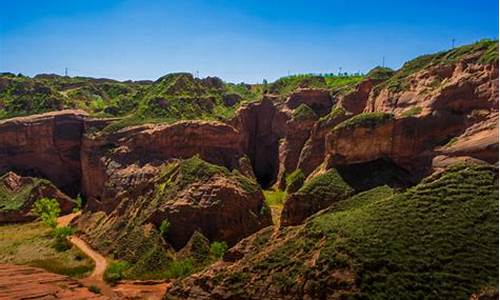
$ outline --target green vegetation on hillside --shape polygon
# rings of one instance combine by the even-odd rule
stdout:
[[[340,123],[334,127],[333,131],[344,129],[358,127],[375,127],[390,121],[394,118],[393,114],[389,113],[379,112],[373,112],[369,113],[362,113],[354,116]]]
[[[354,191],[351,187],[340,175],[336,169],[331,169],[326,172],[310,179],[306,181],[303,185],[296,193],[305,196],[312,201],[315,199],[321,199],[322,201],[329,198],[345,198],[350,195]]]
[[[498,170],[490,166],[475,166],[459,165],[425,179],[418,185],[404,192],[394,194],[389,187],[379,187],[336,203],[328,210],[310,219],[302,226],[285,228],[278,239],[267,241],[253,253],[248,254],[232,268],[225,269],[209,280],[208,285],[235,297],[242,295],[249,297],[291,295],[320,299],[328,297],[343,299],[469,299],[472,293],[482,290],[498,289]],[[258,288],[264,285],[268,286],[266,292]]]
[[[422,108],[418,106],[414,106],[405,111],[401,114],[404,117],[411,117],[420,114],[422,112]]]
[[[56,189],[48,180],[38,178],[28,177],[23,177],[21,185],[17,189],[13,190],[7,185],[5,184],[6,178],[10,174],[6,174],[0,177],[0,212],[20,212],[18,211],[28,212],[31,208],[33,204],[37,201],[41,191],[45,189]]]
[[[395,72],[395,71],[390,68],[386,67],[378,66],[370,70],[366,76],[368,78],[375,80],[385,80],[391,77]]]
[[[292,115],[294,120],[301,121],[310,120],[314,120],[318,118],[317,114],[314,111],[311,107],[306,104],[302,103],[304,104],[300,104],[297,108],[295,108]]]
[[[269,92],[274,94],[285,95],[290,93],[299,88],[318,88],[329,89],[333,91],[344,91],[348,90],[364,79],[364,75],[360,74],[331,74],[301,74],[288,76],[280,78],[271,84],[269,88]]]
[[[82,109],[97,116],[113,116],[126,114],[136,106],[136,96],[149,84],[136,82],[120,82],[108,79],[97,79],[82,77],[69,77],[44,74],[30,77],[8,73],[0,73],[0,118],[6,118],[23,115],[27,115],[62,109]]]
[[[0,263],[6,263],[28,265],[45,269],[50,272],[77,277],[83,277],[89,274],[94,268],[94,264],[92,260],[86,256],[76,248],[72,247],[66,251],[60,251],[54,247],[53,240],[50,238],[53,233],[53,229],[39,221],[25,224],[0,226]]]
[[[286,182],[286,189],[287,193],[291,193],[295,192],[300,189],[303,185],[306,178],[302,170],[298,168],[298,169],[287,175],[285,180]]]
[[[214,77],[208,77],[204,79],[194,78],[190,73],[172,73],[160,78],[141,94],[137,103],[137,107],[131,114],[109,126],[105,131],[113,131],[128,126],[146,123],[154,123],[158,122],[169,123],[181,120],[199,119],[204,120],[225,120],[231,118],[235,112],[242,104],[257,101],[260,97],[261,91],[249,85],[225,83],[221,79]]]
[[[446,51],[439,52],[434,54],[424,55],[418,57],[405,63],[395,74],[386,81],[379,87],[386,87],[393,91],[405,90],[408,86],[407,77],[425,68],[432,66],[443,64],[451,64],[467,58],[471,62],[485,64],[498,63],[498,40],[491,40],[485,39],[475,43],[459,47]]]

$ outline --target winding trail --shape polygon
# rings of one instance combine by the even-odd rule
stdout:
[[[152,300],[161,299],[165,292],[170,287],[170,283],[163,281],[124,281],[113,287],[109,286],[104,280],[103,276],[108,264],[106,258],[89,246],[85,241],[74,235],[69,238],[69,240],[72,244],[77,247],[86,255],[94,261],[95,267],[92,273],[87,277],[80,280],[85,286],[96,286],[100,288],[103,295],[113,299],[150,299]],[[80,215],[80,212],[78,212],[59,217],[57,220],[59,226],[68,226],[74,218]]]
[[[107,262],[106,258],[93,249],[84,241],[78,237],[73,235],[69,239],[70,242],[81,250],[85,254],[92,259],[95,263],[95,267],[92,273],[85,279],[90,279],[99,280],[103,281],[103,276],[105,271],[107,267]],[[66,226],[76,217],[81,214],[78,212],[63,216],[58,218],[58,226]]]
[[[94,261],[95,265],[93,272],[87,277],[80,280],[80,281],[87,286],[91,286],[93,285],[99,287],[101,290],[102,294],[111,298],[115,298],[116,296],[112,289],[104,280],[103,276],[105,271],[107,267],[107,262],[106,258],[93,249],[84,241],[77,236],[73,235],[68,239],[71,243],[82,251],[86,255]],[[57,222],[59,226],[68,226],[72,220],[76,217],[80,215],[80,211],[76,213],[72,213],[58,218]]]

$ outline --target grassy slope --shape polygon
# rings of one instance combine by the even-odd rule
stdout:
[[[360,74],[343,75],[327,74],[298,74],[280,78],[271,84],[269,86],[269,92],[274,94],[285,95],[290,93],[299,88],[318,88],[329,89],[335,92],[348,90],[364,79],[364,76]]]
[[[104,80],[80,77],[66,77],[53,75],[29,77],[7,73],[1,73],[0,78],[0,118],[7,118],[15,116],[32,114],[63,109],[83,109],[97,116],[108,116],[124,114],[130,112],[135,106],[135,96],[148,85],[134,82],[120,82],[112,80]]]
[[[77,277],[83,277],[91,272],[94,266],[93,261],[87,257],[77,249],[73,247],[69,250],[62,252],[56,251],[52,246],[53,242],[50,238],[50,228],[40,222],[34,222],[25,224],[0,226],[0,263],[24,264],[43,268],[50,272]]]
[[[467,299],[471,294],[484,288],[496,287],[498,280],[498,178],[496,169],[488,166],[455,166],[443,174],[433,176],[403,193],[395,194],[388,187],[378,187],[336,204],[326,212],[310,219],[304,226],[285,228],[278,240],[270,240],[260,247],[261,251],[249,254],[233,268],[221,270],[210,282],[234,295],[296,295],[299,299],[304,293],[319,299],[327,295],[356,299]]]
[[[407,62],[387,80],[380,84],[379,89],[386,87],[392,91],[396,91],[405,90],[407,87],[407,78],[411,75],[428,67],[443,64],[448,64],[455,63],[472,55],[472,62],[483,64],[489,64],[498,63],[498,41],[489,40],[485,39],[478,42],[453,49],[436,53],[435,54],[423,55]]]

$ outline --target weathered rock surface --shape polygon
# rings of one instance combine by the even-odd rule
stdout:
[[[83,133],[85,112],[81,111],[59,111],[43,114],[9,119],[0,121],[0,174],[10,171],[14,171],[20,174],[40,177],[48,179],[65,192],[76,195],[80,188],[80,180],[81,176],[80,159],[81,138]]]
[[[140,262],[141,271],[162,271],[169,259],[167,251],[172,247],[177,251],[186,245],[195,232],[199,232],[210,241],[224,241],[231,244],[272,223],[270,212],[265,205],[262,192],[256,182],[235,170],[231,172],[226,168],[205,162],[198,157],[182,160],[175,160],[165,164],[156,166],[146,165],[141,168],[137,166],[130,167],[118,172],[123,182],[129,184],[127,189],[121,190],[108,200],[105,210],[96,209],[83,215],[76,224],[84,234],[83,238],[104,253],[112,253],[134,264]],[[168,222],[168,230],[160,236],[161,223]],[[114,188],[115,177],[110,177],[107,187]],[[144,265],[153,269],[144,270]],[[169,245],[163,245],[162,240],[166,241]],[[134,247],[134,251],[130,252],[130,247]]]
[[[301,88],[291,94],[286,101],[285,105],[290,109],[294,109],[298,107],[302,104],[308,105],[314,112],[320,116],[325,115],[330,112],[331,108],[333,105],[333,101],[329,90],[306,88]]]
[[[8,173],[0,177],[0,224],[7,223],[29,221],[36,219],[36,216],[31,213],[32,207],[36,200],[46,197],[56,199],[59,203],[62,214],[70,213],[75,206],[75,202],[70,198],[59,190],[53,184],[46,180],[29,177],[22,177],[12,172]]]
[[[158,166],[172,158],[188,158],[197,155],[208,162],[227,167],[229,169],[239,169],[239,159],[243,156],[241,139],[237,131],[232,127],[219,122],[195,121],[185,121],[167,125],[148,125],[126,128],[115,133],[99,136],[84,136],[82,143],[81,158],[83,191],[87,198],[91,209],[97,208],[109,211],[113,209],[118,203],[114,200],[116,195],[132,190],[148,181],[158,173]]]
[[[286,129],[286,125],[289,115],[279,110],[274,103],[276,99],[269,97],[265,97],[261,102],[249,104],[237,110],[236,117],[229,122],[240,133],[243,145],[243,152],[247,155],[251,162],[256,177],[261,186],[268,187],[275,183],[277,178],[279,165],[279,143],[281,138],[285,136]]]
[[[358,114],[364,111],[368,100],[371,93],[373,89],[376,84],[380,83],[380,81],[371,79],[365,79],[356,86],[355,90],[349,93],[340,95],[338,101],[340,106],[344,108],[347,111],[353,114]]]
[[[495,109],[498,105],[498,65],[492,64],[476,64],[463,61],[455,64],[439,65],[424,69],[410,76],[406,80],[407,84],[406,88],[400,91],[394,91],[389,88],[371,94],[365,112],[371,112],[380,111],[393,113],[397,115],[407,112],[409,109],[417,107],[421,110],[420,115],[427,115],[437,111],[446,110],[461,113],[467,112],[477,109]]]
[[[97,294],[91,292],[79,282],[66,276],[50,273],[38,268],[5,264],[0,265],[0,299],[66,299],[70,300],[85,299],[108,299],[107,297]]]

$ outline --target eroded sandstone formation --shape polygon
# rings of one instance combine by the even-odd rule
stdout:
[[[80,158],[81,141],[84,125],[84,119],[87,114],[83,111],[59,111],[44,114],[8,119],[0,122],[0,174],[10,171],[14,171],[20,174],[39,177],[48,179],[65,192],[74,195],[80,190],[81,169]]]
[[[51,198],[57,200],[61,209],[62,214],[70,213],[76,204],[73,200],[57,188],[49,181],[37,178],[19,176],[13,172],[9,172],[0,177],[0,201],[3,205],[0,205],[0,224],[5,223],[32,221],[38,217],[31,212],[33,205],[38,199],[45,198]]]

